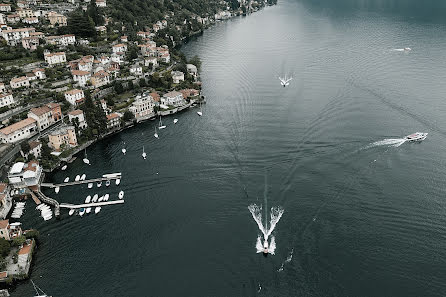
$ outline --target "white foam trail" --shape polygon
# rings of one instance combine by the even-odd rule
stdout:
[[[387,146],[398,147],[407,141],[404,139],[383,139],[385,140],[378,141],[373,143],[368,146],[368,148],[372,147],[381,146]]]
[[[398,52],[402,51],[406,51],[405,50],[404,48],[399,48],[397,49],[391,49],[394,51],[400,51]]]
[[[280,272],[284,270],[284,265],[287,263],[291,262],[291,261],[293,257],[293,253],[294,249],[292,249],[286,259],[282,264],[281,267],[276,271]]]
[[[261,239],[261,236],[258,236],[257,238],[256,247],[257,253],[262,253],[263,251],[263,247]]]
[[[268,252],[273,255],[275,254],[276,245],[275,241],[275,237],[273,235],[271,238],[271,241],[268,248]]]
[[[262,221],[262,206],[258,206],[255,204],[247,206],[253,218],[256,222],[258,226],[260,231],[262,232],[264,241],[268,241],[269,236],[270,236],[275,228],[281,217],[283,215],[284,209],[279,206],[271,208],[269,228],[265,228]],[[272,237],[268,249],[269,253],[274,254],[276,248],[275,239],[276,238]],[[263,245],[260,236],[257,237],[256,247],[257,253],[263,252]]]

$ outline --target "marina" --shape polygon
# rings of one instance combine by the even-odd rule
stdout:
[[[104,181],[106,182],[112,180],[116,180],[116,181],[121,179],[121,173],[115,173],[111,174],[106,174],[99,178],[97,178],[86,180],[80,180],[70,182],[66,182],[57,184],[51,183],[43,183],[39,184],[43,187],[51,188],[62,187],[79,185],[86,184],[95,183],[100,184]]]

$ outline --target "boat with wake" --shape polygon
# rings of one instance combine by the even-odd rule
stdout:
[[[428,134],[429,133],[417,132],[412,134],[411,134],[405,137],[404,139],[408,142],[419,142],[425,140]]]

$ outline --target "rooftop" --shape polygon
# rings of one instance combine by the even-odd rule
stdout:
[[[83,111],[78,109],[79,110],[74,110],[68,113],[68,115],[76,116],[79,115],[83,114]]]
[[[5,135],[8,135],[18,130],[23,129],[23,128],[36,123],[36,120],[32,118],[28,118],[26,119],[21,121],[6,127],[0,130],[0,134],[1,133]]]
[[[0,223],[0,229],[4,229],[7,228],[8,224],[9,226],[9,219],[5,219],[7,220],[1,220]]]

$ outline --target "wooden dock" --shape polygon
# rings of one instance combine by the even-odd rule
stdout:
[[[124,200],[114,200],[112,201],[106,201],[91,203],[87,203],[75,205],[74,204],[62,203],[60,204],[60,208],[64,208],[75,209],[92,207],[103,206],[107,205],[120,204],[124,203]]]
[[[63,183],[56,184],[50,183],[41,183],[40,186],[42,187],[46,187],[51,188],[68,186],[79,185],[84,184],[101,182],[109,180],[114,180],[121,179],[121,173],[116,173],[114,174],[108,174],[101,176],[103,177],[93,179],[85,180],[74,181]]]

